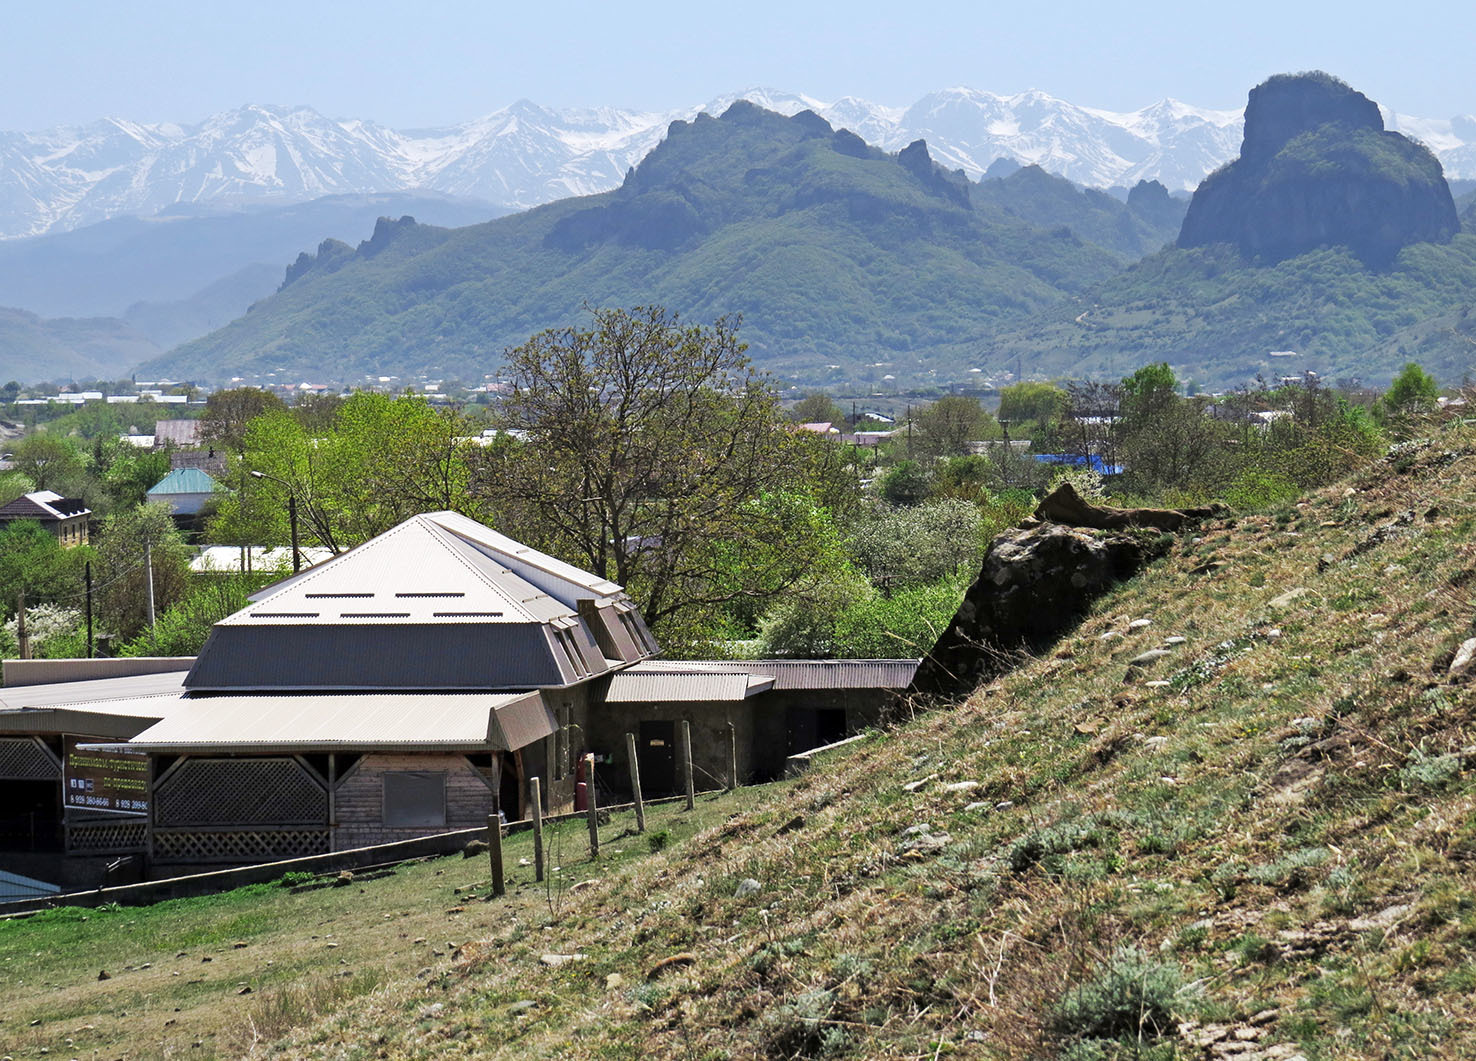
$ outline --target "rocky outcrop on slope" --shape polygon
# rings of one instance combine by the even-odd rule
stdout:
[[[1180,248],[1230,242],[1248,256],[1277,262],[1320,247],[1345,245],[1367,264],[1387,263],[1408,243],[1448,241],[1461,227],[1438,159],[1424,146],[1384,127],[1378,104],[1330,75],[1315,73],[1276,76],[1249,92],[1241,157],[1207,177],[1194,194],[1178,239]]]
[[[997,537],[988,549],[979,572],[951,623],[921,663],[908,692],[930,697],[960,696],[1016,665],[1022,652],[1037,653],[1050,646],[1079,620],[1094,599],[1168,550],[1172,540],[1163,534],[1214,514],[1220,509],[1167,510],[1106,508],[1085,503],[1067,482],[1041,502],[1034,519]]]

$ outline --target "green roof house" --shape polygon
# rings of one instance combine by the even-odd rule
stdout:
[[[203,471],[193,468],[184,468],[175,470],[146,492],[150,502],[162,502],[168,504],[173,514],[177,516],[191,516],[198,515],[215,492],[222,488],[212,477]]]

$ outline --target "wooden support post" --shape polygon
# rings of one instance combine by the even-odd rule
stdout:
[[[734,791],[738,785],[737,750],[736,728],[734,723],[730,722],[727,725],[728,747],[728,791]]]
[[[539,778],[535,776],[528,780],[530,813],[532,823],[534,854],[535,881],[544,881],[543,811],[541,796],[541,783]]]
[[[331,752],[328,756],[328,821],[328,850],[332,853],[335,849],[337,820],[336,795],[337,781],[336,754]]]
[[[682,768],[684,779],[687,811],[694,809],[695,801],[694,774],[692,756],[690,724],[689,720],[682,720],[680,732]]]
[[[595,781],[595,763],[593,754],[586,754],[585,759],[585,766],[587,817],[589,834],[591,859],[597,858],[599,851],[597,795]]]
[[[643,833],[646,827],[637,750],[637,741],[634,733],[626,733],[626,743],[629,765],[629,771],[638,833]]]
[[[487,819],[488,840],[491,874],[492,897],[502,897],[505,893],[502,839],[502,829],[500,813],[495,810]]]

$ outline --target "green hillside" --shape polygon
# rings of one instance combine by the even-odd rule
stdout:
[[[1369,267],[1344,248],[1321,249],[1269,266],[1247,262],[1230,246],[1166,250],[1139,263],[1090,292],[1021,325],[1007,326],[991,341],[959,354],[956,366],[1014,367],[1017,362],[1038,373],[1117,379],[1145,362],[1168,361],[1181,377],[1212,386],[1233,386],[1251,381],[1259,371],[1269,377],[1310,368],[1332,378],[1359,377],[1370,384],[1387,382],[1403,363],[1416,357],[1442,380],[1458,383],[1475,362],[1476,348],[1459,331],[1438,323],[1470,307],[1476,287],[1476,235],[1460,234],[1447,244],[1420,243],[1404,248],[1388,268]],[[1273,351],[1294,351],[1295,357],[1271,358]]]
[[[871,737],[798,781],[700,798],[694,815],[668,807],[645,838],[619,813],[602,831],[602,857],[590,863],[575,826],[555,840],[560,871],[549,888],[532,884],[525,834],[509,845],[510,896],[485,901],[485,861],[452,858],[301,895],[269,886],[144,910],[67,911],[0,925],[1,1038],[14,1056],[145,1056],[681,1058],[1238,1058],[1249,1061],[1472,1056],[1476,1036],[1476,696],[1452,660],[1472,631],[1476,433],[1459,423],[1293,505],[1218,519],[1176,536],[1167,555],[1094,604],[1079,629],[960,702]]]
[[[144,335],[123,321],[111,318],[83,319],[66,318],[46,320],[21,310],[0,307],[0,381],[32,382],[44,379],[82,379],[115,378],[127,375],[129,369],[143,358],[156,355],[159,348]]]
[[[386,221],[357,251],[332,243],[298,268],[282,291],[230,326],[147,364],[140,371],[203,378],[273,371],[320,376],[330,367],[341,378],[421,372],[477,378],[493,369],[502,350],[541,328],[574,322],[585,305],[663,304],[695,319],[740,312],[753,358],[764,367],[820,380],[839,371],[853,378],[875,362],[895,363],[874,373],[927,378],[935,352],[1046,306],[1116,272],[1122,257],[1060,227],[1043,232],[935,166],[920,144],[890,157],[809,113],[787,119],[740,102],[722,116],[673,124],[666,140],[612,193],[550,204],[521,215],[454,231]]]

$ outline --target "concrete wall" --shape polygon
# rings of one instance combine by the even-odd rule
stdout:
[[[631,732],[639,736],[641,721],[672,721],[677,723],[676,739],[680,741],[680,721],[690,722],[695,785],[698,791],[725,787],[728,783],[729,761],[729,722],[736,730],[739,784],[746,783],[753,778],[755,770],[754,754],[756,731],[753,701],[700,703],[603,704],[591,710],[590,733],[590,751],[609,760],[600,767],[604,785],[623,795],[629,791],[629,767],[625,735]],[[682,787],[680,757],[678,752],[676,786]]]
[[[590,710],[590,751],[611,757],[604,780],[617,792],[628,792],[628,766],[624,734],[639,733],[641,721],[690,721],[697,789],[724,787],[728,773],[728,722],[736,726],[739,784],[783,777],[787,757],[876,724],[891,694],[885,690],[773,690],[742,701],[699,703],[600,704]],[[819,711],[845,711],[844,733],[824,738],[815,736],[815,719]]]

